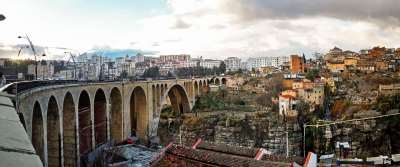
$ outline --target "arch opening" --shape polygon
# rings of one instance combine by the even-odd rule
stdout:
[[[114,141],[119,142],[123,140],[123,135],[122,131],[123,127],[122,112],[122,97],[120,92],[117,88],[113,88],[115,89],[112,89],[110,97],[111,103],[111,120],[110,124],[111,128],[111,139],[116,140]]]
[[[220,79],[218,78],[215,79],[215,84],[218,85],[220,85]]]
[[[79,98],[78,107],[79,130],[79,152],[81,156],[82,156],[87,153],[91,150],[91,146],[92,138],[91,140],[92,132],[91,119],[90,104],[90,100],[89,95],[86,91],[82,91]]]
[[[222,78],[221,81],[223,85],[226,85],[227,83],[227,79],[226,78]]]
[[[131,135],[135,136],[135,135],[139,137],[142,141],[147,138],[147,130],[148,114],[147,107],[146,109],[147,104],[145,92],[142,87],[135,87],[131,95],[130,104],[130,110],[131,130]]]
[[[63,143],[64,166],[67,167],[71,167],[76,166],[75,163],[77,159],[76,144],[76,129],[75,127],[76,123],[75,118],[76,120],[75,113],[75,105],[73,99],[72,94],[68,92],[65,97],[64,99],[63,108]]]
[[[172,107],[173,112],[179,113],[179,115],[183,115],[181,114],[190,112],[190,109],[189,100],[184,88],[179,85],[174,85],[174,86],[170,88],[167,95],[168,95],[169,100]]]
[[[106,102],[106,97],[104,92],[102,89],[98,89],[95,94],[94,105],[94,118],[95,138],[95,146],[97,147],[103,144],[107,141],[107,121]]]
[[[204,85],[205,83],[201,81],[200,80],[199,89],[199,95],[202,95],[204,92]]]
[[[178,131],[180,126],[182,122],[181,118],[182,114],[190,112],[190,106],[188,96],[183,87],[179,85],[175,85],[167,90],[164,95],[161,103],[160,114],[157,131],[157,134],[160,139],[160,143],[164,145],[168,143],[174,139],[173,135]]]
[[[47,139],[48,159],[48,166],[55,166],[53,167],[61,166],[61,146],[60,127],[59,114],[58,105],[56,100],[54,96],[51,96],[48,103],[47,118]]]
[[[43,163],[44,161],[44,132],[42,112],[39,102],[35,102],[33,110],[32,127],[32,143],[35,150],[37,154],[40,158]]]
[[[196,98],[199,94],[199,86],[197,81],[195,81],[194,84],[194,95]],[[201,82],[201,81],[200,80],[200,82]]]

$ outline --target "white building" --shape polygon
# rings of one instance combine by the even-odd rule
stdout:
[[[236,57],[230,57],[224,60],[226,66],[226,70],[229,71],[236,71],[240,69],[241,67],[241,59]]]
[[[191,60],[185,63],[184,67],[196,67],[198,64],[199,60],[197,59],[191,59]]]
[[[297,116],[298,112],[297,114],[296,107],[297,101],[294,96],[288,95],[279,95],[279,115],[293,116]]]
[[[206,68],[212,68],[217,67],[217,69],[220,65],[222,61],[220,60],[204,59],[205,60],[200,60],[200,66]]]
[[[249,58],[247,61],[247,67],[250,71],[252,68],[269,67],[274,67],[278,68],[286,62],[290,61],[289,60],[289,57],[285,56],[281,56],[283,57],[265,57]]]
[[[160,59],[161,62],[188,62],[191,58],[191,56],[190,55],[182,54],[180,55],[160,55],[159,59]]]
[[[131,59],[132,61],[137,62],[144,62],[145,60],[145,56],[141,55],[143,54],[138,53],[136,56],[132,56]]]

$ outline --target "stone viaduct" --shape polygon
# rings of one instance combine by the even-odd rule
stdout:
[[[124,82],[91,83],[85,84],[73,83],[61,85],[55,85],[39,87],[22,92],[17,95],[18,102],[16,106],[21,116],[21,119],[36,151],[45,166],[62,166],[67,167],[80,165],[81,156],[87,154],[105,143],[112,140],[118,142],[134,134],[142,141],[147,142],[151,138],[157,135],[158,123],[161,111],[164,104],[171,104],[174,111],[182,113],[190,112],[195,102],[196,96],[208,92],[208,84],[226,84],[228,77],[214,77],[212,78],[167,80]]]

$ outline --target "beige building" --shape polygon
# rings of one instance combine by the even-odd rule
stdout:
[[[319,105],[323,103],[324,97],[324,86],[322,85],[318,85],[311,89],[300,89],[298,90],[298,94],[299,98],[303,99],[304,100],[310,104],[315,105]]]
[[[326,64],[326,68],[330,70],[332,72],[343,72],[345,69],[345,63],[343,62],[335,62],[327,61]]]
[[[379,85],[379,94],[382,95],[387,95],[385,96],[391,95],[400,94],[400,84],[390,84],[388,85]]]
[[[344,59],[344,64],[347,66],[356,66],[358,61],[356,58],[350,57],[348,57]]]
[[[53,64],[46,61],[40,61],[42,62],[38,62],[37,67],[37,78],[40,79],[49,79],[53,78],[54,72],[54,66]],[[29,66],[28,64],[28,69],[27,74],[35,75],[36,74],[35,71],[36,65],[34,64],[30,64]]]

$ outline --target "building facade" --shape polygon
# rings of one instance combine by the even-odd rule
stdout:
[[[281,56],[283,57],[265,57],[249,58],[247,61],[247,68],[250,70],[254,68],[267,67],[277,67],[277,68],[284,64],[284,63],[289,61],[289,58],[285,56]]]
[[[290,68],[292,73],[304,73],[305,69],[304,68],[304,63],[305,65],[303,58],[297,55],[291,55],[290,64],[291,65]]]
[[[226,70],[229,71],[236,71],[240,69],[241,67],[241,59],[237,57],[230,57],[224,60],[226,66]]]
[[[49,79],[53,78],[54,72],[54,65],[51,63],[47,61],[41,61],[37,63],[37,75],[38,79]],[[30,64],[29,66],[28,64],[28,69],[27,74],[34,75],[36,74],[35,69],[36,69],[36,65],[34,64]]]

